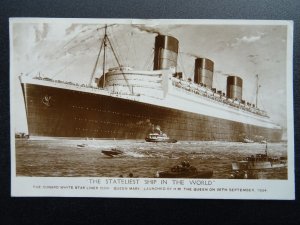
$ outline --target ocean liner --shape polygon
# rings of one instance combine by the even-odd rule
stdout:
[[[94,82],[92,77],[89,84],[77,84],[39,76],[33,77],[21,75],[20,79],[26,107],[28,129],[30,138],[34,138],[117,139],[144,139],[151,130],[158,127],[171,137],[177,140],[207,140],[242,141],[244,137],[256,140],[280,141],[282,134],[281,127],[272,122],[266,112],[256,106],[242,99],[243,81],[239,76],[228,76],[226,94],[213,88],[214,62],[206,58],[195,58],[194,80],[184,78],[182,72],[177,72],[177,63],[179,42],[175,37],[158,34],[155,39],[153,71],[134,70],[130,67],[122,66],[116,56],[117,67],[106,70],[105,66],[106,48],[109,44],[115,57],[116,55],[107,33],[107,25],[104,36],[101,40],[101,45],[96,63],[98,63],[100,53],[103,52],[103,74]]]

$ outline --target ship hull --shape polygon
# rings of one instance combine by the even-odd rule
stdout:
[[[282,168],[287,167],[287,162],[272,162],[268,161],[258,162],[246,162],[242,161],[244,162],[233,162],[232,165],[232,170],[258,170],[271,169]]]
[[[48,86],[26,83],[22,83],[27,116],[28,129],[30,137],[52,137],[75,138],[128,139],[144,139],[154,126],[158,125],[168,136],[177,140],[200,140],[241,141],[244,136],[252,137],[257,136],[263,137],[271,141],[280,141],[282,133],[281,129],[266,128],[234,121],[189,112],[182,110],[174,109],[152,104],[95,93],[91,93]]]
[[[206,170],[204,171],[188,172],[159,172],[158,174],[158,178],[212,178],[213,174],[213,171],[211,170]]]
[[[158,139],[145,138],[146,143],[147,142],[160,143],[176,143],[177,141],[178,140],[172,139],[164,139],[156,140]]]

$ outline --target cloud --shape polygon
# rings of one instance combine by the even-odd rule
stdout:
[[[255,55],[251,54],[247,56],[249,57],[247,58],[253,58],[259,56],[257,54]]]
[[[242,44],[250,44],[255,42],[261,40],[261,38],[262,38],[264,34],[263,33],[259,33],[259,35],[241,36],[243,37],[235,38],[235,40],[231,43],[229,45],[230,47],[234,47],[238,46]]]
[[[247,56],[249,61],[255,65],[258,64],[259,60],[259,55],[257,54],[250,54]]]
[[[238,41],[246,43],[251,43],[257,41],[261,39],[261,36],[244,36],[241,38],[237,38]]]

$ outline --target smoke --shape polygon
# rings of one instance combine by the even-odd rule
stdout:
[[[197,55],[193,53],[183,52],[181,52],[179,53],[190,57],[197,58],[207,58],[201,55]]]
[[[196,58],[201,58],[201,57],[195,54],[191,53],[184,53],[185,55]]]
[[[226,73],[221,70],[218,70],[214,71],[214,73],[222,76],[229,77],[227,76],[232,76],[232,74]]]
[[[149,127],[152,127],[154,129],[155,128],[155,124],[152,123],[150,119],[145,119],[147,120],[141,120],[135,123],[138,125],[145,125]]]
[[[46,39],[49,32],[49,28],[48,24],[44,23],[41,25],[37,25],[33,26],[35,33],[35,42],[37,43],[45,39],[45,37]]]
[[[161,131],[160,126],[158,125],[156,125],[155,128],[156,131]]]
[[[161,35],[161,34],[157,29],[149,27],[147,27],[144,25],[136,25],[132,24],[133,27],[138,29],[140,31],[154,34]]]
[[[160,133],[162,132],[161,129],[160,125],[152,123],[150,119],[145,119],[147,120],[141,120],[137,122],[136,121],[136,125],[142,126],[142,125],[147,127],[149,128],[148,132],[152,132]],[[151,131],[150,130],[151,128]]]

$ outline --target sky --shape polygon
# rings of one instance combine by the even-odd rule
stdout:
[[[111,21],[67,20],[61,19],[49,20],[18,20],[11,23],[11,70],[14,106],[12,112],[12,116],[15,120],[15,132],[27,132],[26,116],[24,102],[18,76],[21,74],[34,77],[39,74],[58,80],[71,81],[77,83],[88,83],[92,75],[104,32],[103,26],[108,23],[108,36],[122,65],[141,70],[153,70],[153,54],[154,42],[156,34],[170,35],[178,39],[179,45],[178,71],[183,71],[186,78],[193,78],[195,57],[205,57],[214,61],[214,71],[213,86],[218,90],[226,91],[226,78],[227,74],[239,76],[243,79],[243,99],[250,102],[255,103],[256,95],[256,74],[259,74],[259,87],[258,107],[267,111],[272,120],[283,127],[287,127],[287,63],[287,49],[288,41],[286,24],[236,23],[218,21],[217,23],[194,21],[167,21],[162,22],[158,20],[142,21],[124,24],[124,21]],[[107,68],[117,66],[112,53],[108,50]],[[98,64],[94,77],[99,77],[102,73],[102,63]],[[103,56],[100,54],[100,62]]]

